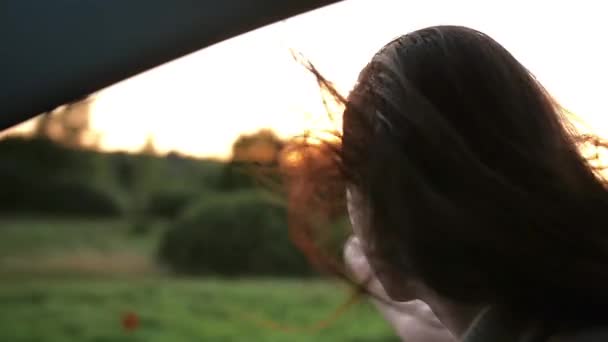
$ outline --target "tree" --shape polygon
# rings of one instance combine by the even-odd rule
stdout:
[[[159,184],[162,171],[163,164],[158,161],[156,156],[157,152],[153,136],[149,135],[139,152],[137,157],[132,159],[132,170],[131,185],[129,193],[129,202],[127,213],[132,225],[132,232],[136,234],[143,234],[149,231],[151,223],[151,218],[147,212],[147,208],[150,200],[151,194],[155,191],[155,187]]]
[[[97,147],[100,139],[100,135],[92,130],[90,119],[90,113],[92,102],[90,97],[80,101],[67,104],[47,113],[42,114],[38,119],[34,128],[33,133],[34,137],[46,138],[71,148],[86,148],[93,149]]]
[[[157,151],[155,141],[153,136],[152,135],[148,135],[145,142],[140,151],[140,154],[146,155],[153,156],[157,155]]]
[[[241,135],[234,143],[232,149],[232,161],[237,162],[242,162],[255,163],[267,165],[273,165],[277,163],[280,153],[284,146],[284,142],[272,131],[268,129],[263,129],[255,133],[247,135],[248,134]]]
[[[277,174],[281,154],[285,144],[274,132],[268,129],[263,129],[255,133],[241,135],[234,143],[232,147],[232,154],[230,162],[226,165],[222,173],[220,183],[220,187],[226,190],[233,190],[251,187],[270,179],[276,179],[273,176]]]

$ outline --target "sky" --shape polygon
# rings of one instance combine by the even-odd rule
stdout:
[[[109,150],[134,150],[140,148],[149,136],[153,137],[159,151],[177,150],[184,153],[204,157],[225,158],[229,156],[231,144],[241,134],[268,127],[285,137],[296,135],[306,129],[327,129],[335,126],[326,116],[314,78],[291,57],[290,49],[295,49],[312,61],[344,94],[351,88],[360,70],[378,49],[393,38],[414,30],[433,25],[444,24],[468,26],[485,32],[504,46],[538,78],[560,103],[583,119],[595,132],[608,136],[608,116],[605,100],[605,83],[608,78],[608,50],[604,44],[608,23],[602,16],[603,1],[553,1],[393,0],[348,0],[280,22],[223,42],[157,68],[103,90],[96,95],[92,111],[92,126],[102,134],[102,148]]]

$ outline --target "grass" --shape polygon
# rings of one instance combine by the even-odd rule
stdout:
[[[162,229],[156,225],[147,235],[137,236],[131,234],[128,225],[123,220],[101,220],[42,218],[13,218],[0,220],[0,274],[73,274],[117,275],[126,274],[149,274],[159,272],[154,260],[154,255]]]
[[[324,329],[311,328],[335,311],[346,299],[346,292],[334,284],[319,281],[275,280],[193,280],[153,279],[132,281],[116,280],[64,280],[43,281],[37,280],[0,284],[0,340],[16,342],[25,341],[144,341],[148,342],[161,341],[395,341],[388,327],[372,310],[368,305],[358,304],[341,315]],[[125,312],[135,312],[140,318],[140,327],[129,333],[122,328],[121,319]],[[285,326],[297,330],[285,331]]]
[[[153,229],[152,233],[144,236],[134,236],[129,233],[128,225],[124,220],[116,219],[70,219],[37,217],[39,218],[5,218],[0,221],[0,256],[17,255],[46,254],[50,252],[69,252],[75,249],[84,248],[108,252],[129,249],[139,253],[148,254],[154,250],[158,241],[159,229]]]
[[[89,341],[94,342],[115,341],[134,342],[177,341],[396,341],[389,327],[364,301],[356,303],[320,330],[318,325],[334,314],[349,298],[349,289],[342,284],[321,280],[275,279],[180,279],[168,277],[159,272],[152,258],[162,229],[155,229],[149,235],[138,237],[130,235],[125,222],[48,219],[15,219],[0,221],[0,341],[22,342],[29,341]],[[140,320],[139,328],[129,332],[122,327],[121,320],[126,312],[135,312]]]

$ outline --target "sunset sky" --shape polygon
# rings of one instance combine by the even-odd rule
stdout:
[[[345,93],[350,89],[359,71],[378,48],[396,36],[427,26],[441,24],[465,25],[485,32],[501,43],[529,68],[561,103],[582,118],[599,133],[608,135],[608,115],[605,101],[608,76],[608,50],[604,41],[608,23],[603,17],[603,1],[527,1],[350,0],[306,14],[260,29],[208,48],[123,82],[98,93],[93,108],[93,126],[103,134],[102,146],[107,149],[138,149],[149,134],[154,136],[159,151],[178,150],[193,155],[222,158],[227,156],[232,142],[239,134],[270,126],[285,137],[296,134],[307,128],[329,127],[314,79],[291,57],[290,48],[301,52]]]

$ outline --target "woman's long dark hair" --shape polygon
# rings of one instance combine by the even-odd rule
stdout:
[[[308,200],[316,190],[334,187],[333,192],[325,190],[322,202],[329,203],[327,193],[338,196],[337,185],[350,184],[362,194],[370,211],[370,224],[364,235],[380,258],[400,270],[420,277],[428,286],[451,300],[470,304],[497,304],[525,319],[540,319],[548,323],[581,325],[607,317],[600,310],[608,310],[608,192],[603,181],[578,149],[583,140],[598,145],[599,141],[579,135],[570,127],[563,111],[528,71],[504,48],[485,34],[465,27],[439,26],[416,31],[392,41],[379,52],[361,73],[357,84],[346,100],[340,97],[314,67],[309,66],[319,79],[319,82],[345,104],[341,141],[322,148],[338,171],[320,180],[318,170],[302,177],[291,200],[293,223],[303,227],[302,216],[310,212],[300,209],[313,202]]]

